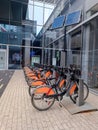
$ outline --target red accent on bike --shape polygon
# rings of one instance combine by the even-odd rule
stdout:
[[[46,94],[46,95],[50,95],[49,94],[52,89],[51,87]]]

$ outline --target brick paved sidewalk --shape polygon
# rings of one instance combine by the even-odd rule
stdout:
[[[0,99],[0,130],[98,130],[98,111],[93,112],[83,113],[72,115],[67,111],[64,107],[60,108],[57,102],[56,102],[52,108],[46,111],[42,112],[35,110],[31,104],[30,97],[28,93],[28,87],[24,79],[24,75],[22,70],[16,70],[14,74],[8,85],[5,90],[1,98]],[[92,103],[94,106],[98,108],[98,96],[95,96],[91,94],[90,95],[88,99],[88,102]]]

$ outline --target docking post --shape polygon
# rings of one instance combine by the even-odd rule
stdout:
[[[82,106],[84,103],[84,91],[83,82],[83,78],[82,80],[80,77],[79,82],[78,95],[77,101],[76,102],[77,106]]]

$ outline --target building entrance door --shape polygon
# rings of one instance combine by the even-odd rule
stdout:
[[[21,47],[11,46],[9,46],[9,69],[21,69],[21,56],[22,58],[21,53]]]

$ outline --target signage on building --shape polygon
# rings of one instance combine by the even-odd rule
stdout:
[[[31,58],[31,64],[33,67],[34,63],[40,63],[40,56],[36,56],[38,55],[34,56]]]

